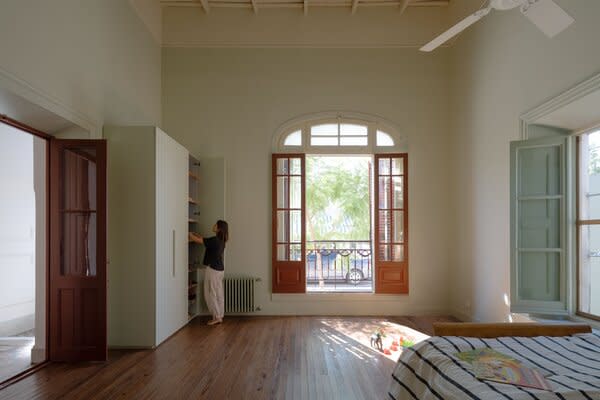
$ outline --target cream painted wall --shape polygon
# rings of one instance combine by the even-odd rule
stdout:
[[[224,157],[227,165],[226,188],[226,218],[230,224],[231,238],[226,251],[226,272],[247,274],[263,278],[257,298],[264,314],[409,314],[446,313],[450,311],[449,239],[455,234],[450,229],[452,219],[448,205],[452,189],[450,167],[452,138],[448,128],[448,59],[447,48],[426,56],[413,50],[385,49],[167,49],[163,50],[163,119],[165,131],[199,157]],[[271,296],[271,193],[270,160],[272,136],[281,124],[299,115],[336,109],[356,111],[378,115],[395,123],[407,140],[409,156],[410,214],[410,296],[339,295],[322,296]]]
[[[69,120],[92,131],[93,135],[100,135],[102,124],[149,124],[156,125],[160,123],[161,103],[160,93],[161,53],[151,34],[137,15],[128,1],[118,0],[55,0],[51,1],[19,0],[6,0],[2,2],[0,17],[0,86],[15,92]]]
[[[596,38],[600,35],[598,20],[600,13],[600,2],[593,0],[556,0],[577,22],[554,39],[548,39],[517,11],[509,12],[494,12],[462,35],[452,49],[452,77],[451,114],[455,139],[452,148],[455,154],[454,204],[452,269],[453,273],[453,305],[456,314],[484,321],[500,321],[508,319],[509,309],[503,298],[509,291],[509,141],[520,139],[519,126],[519,115],[600,71],[600,54]]]

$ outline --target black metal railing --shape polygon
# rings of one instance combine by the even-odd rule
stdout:
[[[308,286],[315,283],[335,284],[342,283],[357,285],[372,282],[372,255],[371,242],[368,240],[363,241],[341,240],[330,240],[326,241],[306,241],[306,263],[307,273],[306,277]]]

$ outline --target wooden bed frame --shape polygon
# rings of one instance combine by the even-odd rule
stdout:
[[[567,336],[579,333],[592,333],[590,325],[579,323],[433,323],[434,336],[462,336],[467,337],[490,338],[510,336],[522,337],[543,336]]]

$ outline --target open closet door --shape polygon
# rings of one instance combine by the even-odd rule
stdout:
[[[106,140],[63,140],[51,139],[50,144],[50,260],[49,287],[49,360],[54,361],[105,361],[107,356],[106,262]]]

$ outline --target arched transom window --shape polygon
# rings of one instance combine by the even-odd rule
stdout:
[[[274,144],[274,151],[283,152],[329,153],[335,152],[370,153],[391,152],[401,150],[401,140],[391,127],[376,121],[336,117],[338,118],[320,119],[294,124],[281,130],[277,136],[277,140]]]

